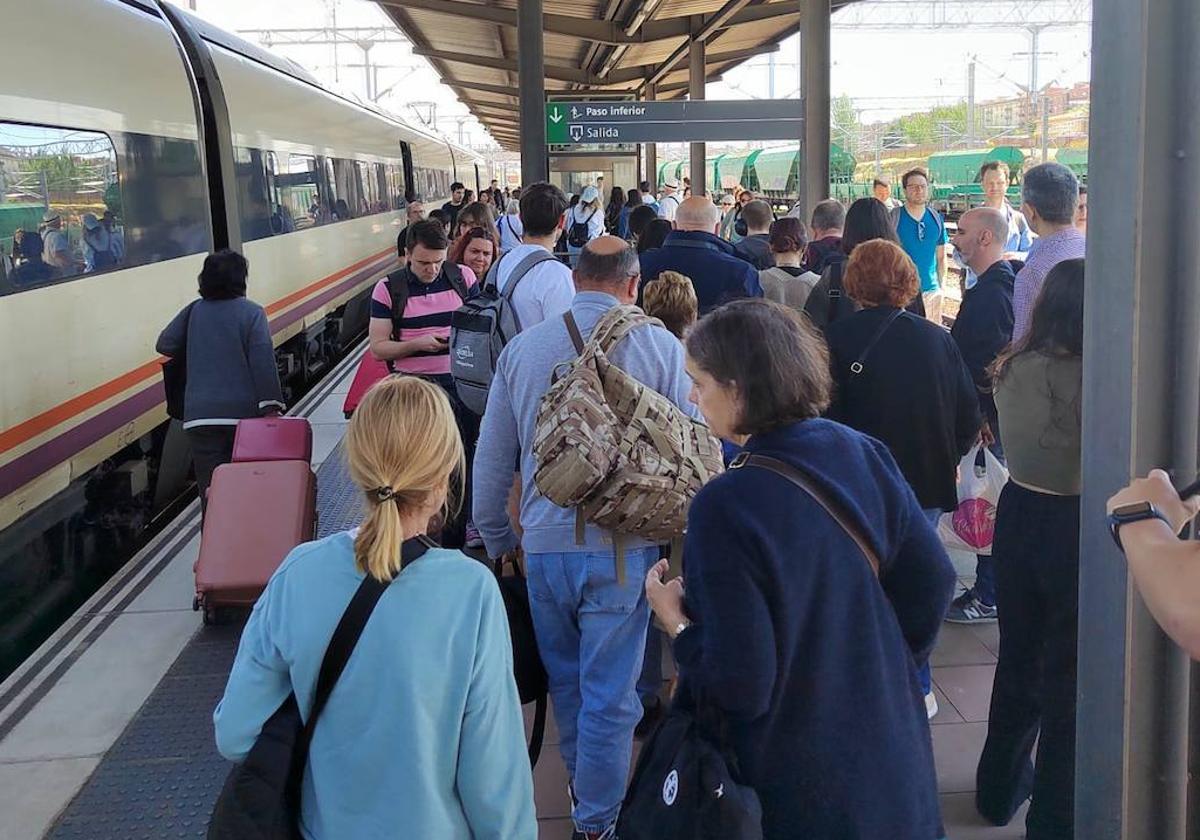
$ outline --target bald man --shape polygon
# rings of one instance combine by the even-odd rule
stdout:
[[[658,559],[658,547],[626,534],[621,540],[625,570],[623,583],[616,576],[613,534],[587,524],[582,540],[576,539],[576,511],[555,505],[538,492],[533,480],[537,466],[532,452],[538,408],[556,369],[579,356],[563,317],[553,317],[522,331],[505,346],[492,381],[474,462],[473,516],[492,559],[525,551],[531,611],[539,650],[548,673],[562,755],[573,784],[573,827],[587,837],[604,837],[616,820],[627,783],[634,730],[644,712],[635,690],[645,651],[649,614],[643,588],[646,575]],[[639,285],[639,262],[631,246],[614,236],[600,236],[582,248],[573,273],[577,290],[568,312],[585,342],[603,317],[617,305],[634,303]],[[694,417],[681,343],[663,327],[644,325],[634,329],[611,350],[614,364]],[[519,456],[522,491],[520,521],[524,534],[519,544],[505,503]]]
[[[757,270],[750,264],[736,255],[733,246],[717,235],[720,223],[720,209],[704,196],[694,196],[683,201],[676,212],[673,231],[668,235],[662,247],[644,252],[641,256],[642,282],[649,282],[667,270],[676,271],[691,279],[697,298],[701,316],[724,303],[740,297],[761,297],[763,293]]]
[[[991,379],[987,371],[998,355],[1012,341],[1014,320],[1013,301],[1015,269],[1005,257],[1009,238],[1009,220],[1003,211],[987,207],[970,210],[960,218],[952,243],[963,261],[979,279],[965,294],[951,333],[976,385],[981,413],[984,419],[983,438],[997,456],[1003,458],[996,407],[993,399]],[[957,623],[976,623],[996,620],[995,574],[991,557],[978,556],[976,583],[952,603],[946,620]]]

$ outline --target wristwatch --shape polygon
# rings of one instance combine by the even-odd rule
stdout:
[[[676,638],[691,625],[691,622],[685,619],[678,624],[671,633],[670,636],[673,641]]]
[[[1157,519],[1165,523],[1174,531],[1174,526],[1150,501],[1141,501],[1116,507],[1108,516],[1108,521],[1110,532],[1118,548],[1124,551],[1119,532],[1121,526],[1131,523],[1153,519]]]

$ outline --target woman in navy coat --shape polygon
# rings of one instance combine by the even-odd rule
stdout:
[[[766,300],[743,300],[722,307],[701,320],[687,337],[687,369],[694,382],[693,397],[716,435],[802,470],[861,532],[880,564],[878,577],[856,542],[811,496],[784,477],[755,465],[733,466],[702,489],[690,509],[685,550],[687,577],[664,582],[665,560],[647,576],[647,594],[656,615],[672,637],[681,676],[679,702],[693,705],[700,696],[722,713],[744,782],[754,787],[763,805],[765,838],[835,840],[937,840],[942,832],[929,726],[916,671],[925,664],[952,596],[955,576],[948,557],[886,446],[871,438],[820,416],[831,399],[828,357],[823,342],[799,315]]]

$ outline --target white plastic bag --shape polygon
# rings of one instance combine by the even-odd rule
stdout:
[[[957,492],[959,503],[957,511],[944,513],[939,521],[938,532],[946,548],[981,555],[991,555],[996,509],[1001,492],[1009,477],[1007,469],[991,451],[977,443],[960,462]],[[978,462],[982,448],[982,464]]]

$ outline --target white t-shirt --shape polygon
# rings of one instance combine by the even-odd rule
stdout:
[[[500,236],[500,249],[506,252],[521,245],[521,238],[523,234],[523,224],[518,214],[506,214],[501,216],[498,225]]]
[[[674,222],[681,199],[677,192],[661,198],[658,203],[658,217]]]
[[[556,259],[540,263],[528,272],[521,280],[512,297],[513,305],[523,330],[549,318],[559,316],[569,308],[575,295],[575,290],[571,270],[563,263]],[[513,270],[526,256],[539,250],[545,250],[538,245],[520,244],[504,255],[497,270],[497,287],[502,293]]]

